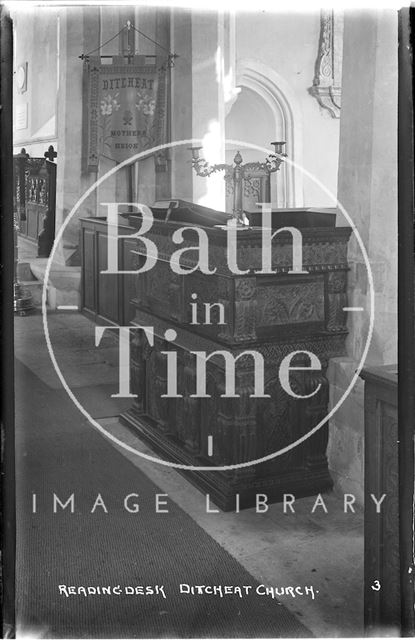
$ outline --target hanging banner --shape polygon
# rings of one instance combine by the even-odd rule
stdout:
[[[98,171],[99,156],[104,156],[119,163],[136,154],[166,142],[166,84],[167,80],[166,61],[154,57],[153,64],[146,64],[146,56],[135,56],[131,64],[126,64],[123,58],[117,58],[114,64],[102,64],[100,58],[90,58],[84,64],[84,95],[86,99],[85,117],[87,129],[87,145],[86,154],[87,170]]]

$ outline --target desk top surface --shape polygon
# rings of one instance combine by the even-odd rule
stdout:
[[[360,377],[366,381],[375,383],[379,383],[388,385],[397,386],[398,382],[398,364],[388,364],[390,365],[385,365],[373,367],[365,367],[360,374]]]

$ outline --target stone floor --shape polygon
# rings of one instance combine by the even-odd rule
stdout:
[[[331,493],[324,496],[327,513],[320,506],[312,513],[315,497],[298,499],[294,505],[295,513],[283,513],[282,504],[272,504],[266,513],[257,513],[252,508],[239,513],[232,512],[206,513],[205,497],[172,468],[157,464],[125,449],[126,445],[142,453],[152,454],[148,447],[138,439],[137,435],[120,423],[116,416],[132,402],[127,399],[117,400],[110,397],[117,387],[118,375],[118,349],[110,337],[104,337],[98,349],[94,345],[94,324],[76,312],[48,313],[47,324],[50,341],[60,372],[61,379],[52,366],[46,343],[41,313],[37,312],[33,315],[15,318],[15,352],[17,357],[51,388],[60,388],[64,380],[77,400],[119,444],[113,444],[138,467],[209,534],[245,567],[253,577],[266,584],[281,586],[313,586],[316,599],[284,596],[280,600],[318,637],[354,637],[363,635],[363,513],[357,509],[355,513],[343,513],[343,497]],[[24,398],[16,398],[16,402],[24,402]]]

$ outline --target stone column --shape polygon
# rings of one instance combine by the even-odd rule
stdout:
[[[192,76],[193,80],[192,93],[193,127],[193,137],[203,139],[203,155],[210,164],[225,162],[225,108],[223,82],[225,46],[224,29],[224,15],[220,12],[210,12],[202,13],[196,10],[192,16]],[[222,171],[207,178],[193,177],[193,201],[201,204],[225,211],[225,183]]]
[[[391,10],[350,12],[345,14],[344,33],[342,103],[340,129],[340,145],[338,179],[338,198],[355,223],[367,250],[373,274],[375,295],[375,313],[374,332],[366,364],[373,366],[397,362],[397,77],[397,12]],[[363,449],[364,439],[363,381],[359,380],[352,392],[331,420],[328,453],[329,465],[338,489],[355,494],[363,502]],[[332,406],[343,394],[356,368],[365,343],[369,320],[369,288],[366,268],[357,241],[352,233],[348,254],[351,269],[348,284],[348,306],[364,307],[365,312],[349,312],[347,350],[347,358],[338,358],[331,362],[329,369]]]
[[[59,87],[57,103],[57,129],[59,145],[59,155],[57,159],[56,234],[75,204],[96,178],[95,174],[82,174],[82,134],[83,93],[82,88],[83,64],[79,57],[82,53],[86,53],[98,46],[99,22],[97,7],[71,7],[62,10],[60,20],[59,55]],[[96,195],[92,194],[85,202],[69,222],[55,256],[55,262],[61,265],[75,266],[80,264],[79,247],[79,217],[95,215],[96,207]]]
[[[211,163],[224,162],[224,123],[225,111],[222,61],[224,53],[224,20],[222,14],[215,12],[204,12],[175,9],[173,13],[171,47],[179,56],[172,71],[172,140],[201,139],[204,145],[203,156]],[[225,186],[223,175],[219,173],[207,178],[198,177],[191,169],[190,161],[191,155],[187,144],[172,150],[172,194],[219,210],[225,207]]]
[[[192,138],[192,105],[191,101],[192,91],[192,49],[191,26],[191,11],[187,9],[176,8],[172,10],[171,29],[171,50],[178,53],[179,57],[175,61],[175,65],[171,72],[172,83],[171,88],[171,141],[178,141]],[[189,161],[191,154],[187,149],[188,145],[171,148],[171,157],[172,161],[171,168],[172,196],[192,201],[192,170]]]

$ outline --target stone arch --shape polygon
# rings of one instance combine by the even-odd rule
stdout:
[[[284,78],[268,65],[252,59],[243,59],[237,61],[237,69],[235,81],[236,86],[250,89],[260,96],[270,108],[274,117],[275,135],[281,135],[286,142],[286,147],[289,158],[302,167],[302,115],[298,101],[290,85]],[[286,207],[301,207],[303,203],[303,183],[301,171],[292,165],[285,164],[284,169],[279,177],[279,186],[283,192],[283,199]]]

